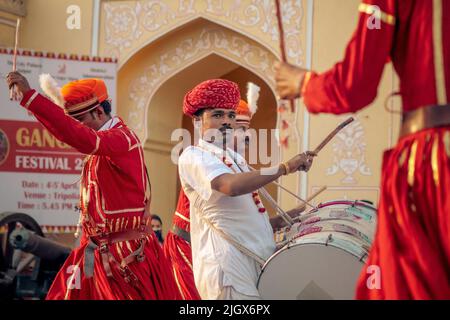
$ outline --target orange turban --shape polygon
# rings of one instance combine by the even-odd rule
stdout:
[[[107,88],[103,80],[99,79],[90,78],[88,79],[82,79],[73,81],[63,86],[61,90],[61,93],[65,102],[64,106],[68,114],[72,116],[77,116],[95,109],[99,104],[108,98]]]
[[[236,110],[236,123],[239,124],[245,124],[249,125],[251,120],[252,114],[247,103],[243,100],[240,100],[238,107]]]

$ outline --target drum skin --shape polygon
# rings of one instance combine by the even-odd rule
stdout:
[[[258,281],[258,289],[263,299],[298,299],[302,300],[353,299],[357,280],[366,259],[374,235],[376,223],[376,209],[366,203],[344,200],[332,201],[319,205],[317,210],[310,211],[302,217],[300,222],[292,226],[290,230],[284,232],[284,237],[279,237],[288,239],[278,244],[279,250],[266,261]]]

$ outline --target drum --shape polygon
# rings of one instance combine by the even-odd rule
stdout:
[[[258,282],[258,289],[262,299],[354,299],[356,283],[368,254],[374,236],[376,225],[376,208],[369,204],[361,201],[339,200],[341,201],[332,201],[321,204],[315,209],[302,216],[299,222],[295,224],[288,230],[284,230],[276,235],[278,251],[269,258],[263,267]]]

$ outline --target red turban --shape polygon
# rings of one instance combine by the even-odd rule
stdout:
[[[235,110],[239,104],[240,98],[239,86],[234,82],[222,79],[211,79],[213,80],[208,80],[201,83],[185,95],[183,105],[183,113],[191,117],[199,110],[207,108],[219,108]]]
[[[64,106],[68,114],[72,116],[76,116],[85,113],[94,109],[98,106],[98,104],[106,100],[108,97],[106,86],[103,80],[99,79],[95,79],[84,79],[73,81],[63,86],[61,90],[61,93],[65,102]]]

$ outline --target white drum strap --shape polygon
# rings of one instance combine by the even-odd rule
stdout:
[[[208,219],[204,217],[202,217],[202,221],[203,220],[215,231],[223,238],[228,242],[233,245],[240,251],[244,254],[253,259],[262,267],[265,263],[265,260],[260,257],[249,249],[244,246],[234,239],[234,238],[227,234],[222,230],[218,228]]]

